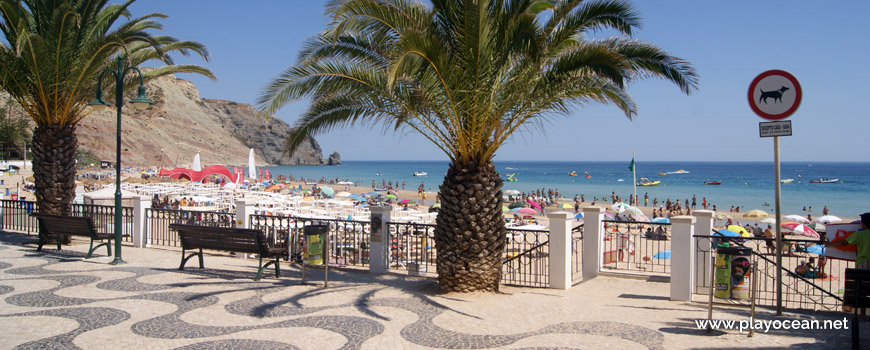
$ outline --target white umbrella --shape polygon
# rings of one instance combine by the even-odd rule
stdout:
[[[335,194],[335,197],[350,197],[351,195],[351,193],[344,191],[342,191]]]
[[[759,223],[766,224],[774,224],[776,223],[776,219],[774,218],[772,218],[768,217],[770,218],[766,218],[759,221]]]
[[[622,202],[618,202],[620,203],[612,204],[611,208],[619,213],[627,212],[631,214],[643,214],[643,212],[639,209],[635,207],[629,205]]]
[[[826,215],[816,219],[814,222],[817,222],[825,224],[839,222],[843,221],[842,220],[841,218],[831,215]]]
[[[507,195],[517,195],[521,193],[517,190],[507,190],[503,192],[503,193]]]
[[[195,171],[200,171],[202,170],[200,158],[200,154],[198,153],[194,156],[192,164],[192,170]]]
[[[798,215],[789,215],[787,216],[783,217],[789,221],[791,221],[801,223],[805,223],[809,222],[809,220],[802,216]]]

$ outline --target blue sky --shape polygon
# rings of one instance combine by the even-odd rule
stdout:
[[[546,125],[544,134],[535,129],[519,134],[496,154],[496,160],[629,160],[633,151],[639,160],[713,161],[726,160],[773,161],[773,140],[758,137],[758,123],[764,121],[750,110],[746,96],[752,78],[769,69],[783,69],[794,75],[803,87],[803,102],[792,118],[793,136],[780,138],[782,161],[870,161],[868,153],[870,126],[868,118],[870,74],[865,67],[870,51],[866,21],[870,1],[846,0],[822,4],[817,1],[754,1],[634,0],[645,23],[634,37],[653,43],[692,63],[700,74],[700,90],[688,97],[671,84],[655,80],[640,81],[628,89],[639,105],[639,116],[631,122],[615,107],[596,105],[579,106],[569,117],[553,119]],[[293,64],[302,41],[324,29],[323,1],[208,1],[140,0],[131,7],[135,16],[157,11],[170,16],[164,20],[165,34],[204,43],[212,53],[212,60],[204,64],[218,76],[217,83],[195,75],[180,75],[198,85],[202,97],[252,104],[268,81]],[[338,151],[344,160],[444,160],[446,156],[420,136],[355,126],[315,135],[325,154]],[[303,100],[286,107],[276,115],[292,125],[308,105]],[[176,56],[176,62],[203,64],[199,60]]]

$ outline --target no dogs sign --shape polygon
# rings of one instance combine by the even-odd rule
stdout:
[[[795,112],[801,103],[802,94],[802,90],[798,81],[794,76],[787,72],[782,70],[770,70],[760,74],[751,82],[748,92],[748,96],[749,104],[753,111],[761,117],[768,120],[781,120],[787,118]]]

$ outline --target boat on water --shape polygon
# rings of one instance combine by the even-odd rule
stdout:
[[[839,182],[839,179],[835,179],[821,178],[822,179],[812,180],[811,179],[810,183],[834,183]]]
[[[621,179],[617,179],[617,182],[622,182],[625,180]]]
[[[573,171],[568,174],[570,176],[577,176],[579,175],[575,172],[577,171]]]
[[[722,181],[705,181],[704,184],[707,185],[721,185],[722,183]]]
[[[515,173],[511,173],[513,174],[505,174],[508,176],[506,180],[504,181],[511,182],[515,182],[519,180],[515,178]]]
[[[591,175],[587,172],[585,172],[585,177],[586,179],[590,179],[591,177]]]
[[[779,181],[783,184],[789,184],[793,182],[795,180],[790,178],[788,179],[782,179]]]
[[[661,183],[661,181],[652,181],[647,178],[643,178],[643,176],[637,184],[637,186],[655,186]]]
[[[657,172],[657,175],[662,176],[668,175],[667,174],[663,172],[659,172],[658,174]]]
[[[690,172],[683,169],[679,169],[679,170],[671,172],[667,172],[666,174],[686,174],[690,173]]]
[[[413,174],[413,176],[425,176],[428,174],[425,172],[419,171],[415,171]]]

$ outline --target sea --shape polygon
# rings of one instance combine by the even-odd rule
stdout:
[[[772,162],[639,162],[635,164],[637,180],[643,177],[653,181],[662,181],[658,186],[636,187],[640,199],[648,192],[651,206],[654,197],[660,202],[670,199],[684,201],[697,195],[697,209],[705,197],[710,207],[716,204],[718,212],[729,211],[732,207],[740,207],[741,212],[758,209],[773,213],[775,200],[774,177],[774,166]],[[781,206],[783,215],[821,216],[823,207],[828,206],[829,214],[847,218],[857,218],[861,213],[870,212],[870,163],[858,162],[781,162],[781,179],[794,179],[791,183],[781,184]],[[518,181],[504,183],[504,190],[515,190],[528,193],[537,189],[557,189],[562,196],[572,200],[575,195],[584,194],[587,203],[594,200],[610,202],[611,192],[626,199],[633,193],[632,173],[629,169],[630,160],[623,162],[496,161],[495,166],[505,180],[511,173]],[[436,191],[448,169],[448,161],[343,161],[340,166],[267,166],[273,176],[281,175],[318,180],[322,178],[347,180],[368,188],[374,180],[379,186],[383,181],[405,182],[407,190],[416,190],[422,183],[427,191]],[[835,183],[809,183],[820,178],[837,179]],[[710,181],[721,181],[721,185],[704,185]],[[426,172],[427,176],[414,176],[413,172]],[[682,169],[687,173],[673,174]],[[573,171],[579,176],[568,176]]]

